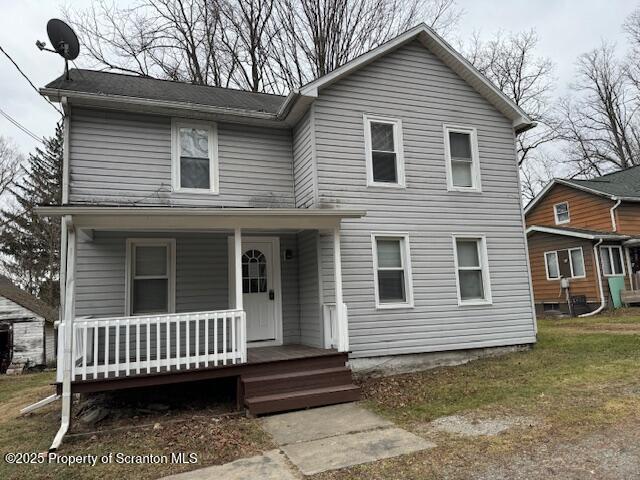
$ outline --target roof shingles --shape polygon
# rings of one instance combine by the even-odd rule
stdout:
[[[69,74],[70,80],[66,80],[64,74],[46,85],[46,89],[55,89],[102,95],[108,95],[149,99],[154,100],[180,102],[180,103],[225,108],[230,109],[277,114],[286,97],[283,96],[218,87],[206,86],[152,78],[83,69],[70,69]]]

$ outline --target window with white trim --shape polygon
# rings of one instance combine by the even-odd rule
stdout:
[[[585,272],[584,256],[582,247],[573,247],[573,248],[544,252],[547,280],[557,280],[562,277],[569,278],[585,278]]]
[[[556,224],[562,224],[569,223],[570,221],[569,207],[568,202],[562,202],[554,205],[554,215]]]
[[[373,236],[373,248],[376,306],[380,308],[387,308],[412,306],[413,300],[408,235],[393,235],[381,234]]]
[[[488,266],[488,258],[486,248],[486,243],[484,237],[476,237],[454,236],[454,253],[459,305],[491,303],[490,278]]]
[[[445,145],[445,157],[447,169],[447,176],[448,190],[459,191],[480,191],[480,170],[477,139],[477,133],[475,128],[458,126],[444,125]]]
[[[624,261],[621,247],[617,246],[601,246],[600,249],[603,274],[606,276],[620,276],[625,274]]]
[[[215,123],[174,120],[172,124],[172,166],[173,190],[198,193],[218,193],[218,185],[217,132]]]
[[[557,251],[545,252],[545,261],[547,276],[547,280],[554,280],[560,278],[559,265]]]
[[[128,241],[127,255],[129,276],[128,281],[127,302],[130,315],[138,315],[162,313],[172,313],[174,309],[174,288],[175,284],[173,266],[175,255],[175,242],[170,239],[166,240],[160,239],[140,239]]]
[[[585,270],[583,250],[582,247],[578,247],[569,249],[569,256],[572,275],[572,278],[580,278],[585,277]]]
[[[397,119],[366,115],[365,113],[364,118],[365,146],[367,175],[367,184],[371,186],[404,186],[404,164],[402,140],[402,125],[401,120]]]

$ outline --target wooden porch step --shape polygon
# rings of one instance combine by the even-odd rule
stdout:
[[[245,405],[250,413],[255,415],[321,406],[350,402],[359,400],[361,395],[360,388],[353,384],[345,385],[303,390],[298,391],[245,398]]]
[[[248,398],[296,391],[348,385],[352,383],[351,370],[345,366],[344,366],[294,372],[256,376],[242,377],[244,395]]]

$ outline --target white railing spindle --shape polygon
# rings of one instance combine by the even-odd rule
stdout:
[[[243,363],[247,361],[246,348],[246,313],[241,310],[225,310],[219,311],[99,319],[77,319],[71,324],[74,331],[72,376],[79,376],[82,380],[113,377],[150,374],[154,370],[159,373],[163,368],[167,371],[185,369],[211,368],[223,365]],[[112,343],[110,334],[112,326],[115,336]],[[66,328],[66,324],[61,322],[58,329]],[[155,348],[151,347],[153,338],[156,343]],[[181,337],[184,337],[184,346],[181,346]],[[154,350],[156,358],[154,363],[152,358]],[[113,342],[114,355],[110,350]],[[155,324],[155,335],[151,330]],[[175,344],[173,356],[171,346]],[[176,328],[172,332],[172,322]],[[164,329],[166,337],[161,336]],[[104,340],[99,337],[103,332]],[[146,346],[142,340],[143,336],[146,341]],[[104,352],[101,358],[100,350]]]

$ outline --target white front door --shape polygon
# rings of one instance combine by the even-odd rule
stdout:
[[[276,277],[279,273],[279,268],[274,268],[278,259],[277,244],[274,238],[254,239],[249,237],[242,240],[242,272],[243,304],[247,320],[247,342],[278,342],[279,314],[278,303],[280,296],[279,287],[280,283]]]

